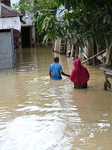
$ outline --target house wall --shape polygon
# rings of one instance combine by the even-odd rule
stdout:
[[[1,10],[1,6],[0,9],[0,19],[1,17],[1,13],[2,15]]]
[[[10,68],[14,68],[15,66],[16,58],[14,49],[13,36],[13,31],[11,30],[0,30],[0,69]]]
[[[21,30],[21,26],[20,17],[12,17],[10,18],[0,18],[0,29],[8,29],[12,28],[20,31]]]

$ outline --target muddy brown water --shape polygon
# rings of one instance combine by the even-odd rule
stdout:
[[[17,67],[13,69],[0,70],[0,150],[112,150],[112,125],[111,127],[112,119],[112,89],[109,89],[106,91],[103,90],[104,76],[102,71],[98,67],[86,66],[90,72],[90,76],[89,85],[88,89],[73,89],[73,84],[68,78],[63,76],[63,79],[60,81],[54,81],[49,79],[48,73],[48,69],[49,65],[53,62],[53,56],[60,56],[60,64],[62,64],[64,72],[69,74],[73,68],[73,62],[67,60],[66,56],[51,52],[51,48],[41,47],[42,48],[36,47],[38,48],[30,49],[26,48],[21,50],[17,56]],[[111,83],[112,79],[109,79]]]

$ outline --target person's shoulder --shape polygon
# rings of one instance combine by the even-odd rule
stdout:
[[[84,66],[81,66],[85,69],[88,69]]]
[[[60,63],[54,62],[54,65],[60,66]]]
[[[83,65],[84,70],[88,71],[88,69],[84,66]]]
[[[54,64],[55,63],[51,63],[50,66]]]
[[[60,63],[57,63],[57,65],[62,66]]]
[[[62,67],[62,65],[58,63],[59,66]]]

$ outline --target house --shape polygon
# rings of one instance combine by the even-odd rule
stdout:
[[[20,37],[21,25],[20,16],[21,18],[22,14],[17,12],[18,11],[15,11],[6,5],[2,3],[0,3],[0,69],[10,68],[14,68],[16,64],[16,56],[14,48],[14,38],[17,37],[17,34],[15,37],[14,32],[16,31],[18,32],[18,38]]]
[[[30,47],[30,44],[33,38],[35,42],[35,25],[32,24],[33,20],[33,13],[31,13],[27,11],[26,11],[24,15],[22,16],[20,16],[21,24],[21,31],[20,29],[21,36],[20,38],[15,40],[15,47],[18,48]],[[1,0],[1,2],[10,7],[13,7],[13,4],[17,3],[22,0]],[[14,34],[18,34],[17,30],[16,32],[15,30]],[[16,37],[17,39],[17,36]]]
[[[11,29],[11,28],[15,29],[19,31],[21,30],[21,25],[20,16],[24,16],[23,15],[19,13],[16,11],[15,11],[6,5],[2,3],[0,3],[0,30],[5,29]]]
[[[30,47],[31,45],[30,44],[33,38],[35,42],[35,25],[32,24],[33,20],[33,13],[31,13],[27,11],[26,11],[24,15],[23,17],[22,15],[21,28],[21,36],[22,48],[26,47]],[[12,6],[13,6],[14,3],[18,3],[20,0],[10,0],[11,7]]]

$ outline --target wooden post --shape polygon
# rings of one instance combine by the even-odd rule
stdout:
[[[92,56],[93,56],[92,43],[87,42],[89,43],[87,43],[86,54],[88,58]],[[91,58],[87,63],[87,65],[93,65],[93,60]]]

